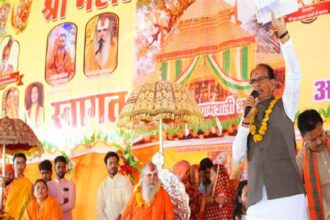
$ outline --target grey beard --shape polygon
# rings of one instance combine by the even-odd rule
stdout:
[[[158,185],[156,184],[148,185],[144,183],[142,183],[142,196],[143,200],[149,203],[151,202],[154,197],[156,193],[156,191],[158,187]]]

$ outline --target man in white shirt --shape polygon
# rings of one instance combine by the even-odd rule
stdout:
[[[297,110],[297,106],[299,95],[299,84],[301,75],[298,61],[294,52],[293,46],[285,24],[284,17],[277,19],[273,18],[273,25],[278,34],[281,45],[281,50],[284,58],[286,71],[285,89],[281,98],[274,97],[275,82],[273,69],[268,64],[260,64],[251,72],[250,83],[254,90],[258,92],[258,97],[252,95],[248,97],[245,104],[245,109],[250,106],[250,111],[245,112],[237,135],[233,144],[233,159],[238,162],[247,154],[248,164],[248,192],[249,190],[248,202],[247,219],[262,219],[282,220],[297,219],[302,220],[307,219],[305,192],[299,173],[295,158],[295,148],[294,117]]]
[[[119,218],[121,212],[132,195],[132,188],[131,183],[128,177],[118,174],[119,156],[114,152],[109,151],[105,156],[104,161],[109,176],[106,177],[99,187],[97,197],[96,211],[97,215],[100,220],[115,220]]]
[[[48,182],[47,184],[48,186],[48,190],[49,194],[57,200],[61,206],[63,214],[63,220],[71,220],[73,219],[72,214],[72,209],[73,209],[75,205],[76,195],[76,188],[75,184],[71,181],[66,179],[65,177],[67,165],[68,162],[64,156],[59,156],[55,158],[55,167],[56,179]]]

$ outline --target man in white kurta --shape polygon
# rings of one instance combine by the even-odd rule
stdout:
[[[250,132],[250,127],[253,122],[252,118],[259,120],[259,124],[256,129],[259,135],[261,121],[265,114],[261,114],[262,105],[266,106],[263,111],[270,106],[270,103],[274,100],[273,91],[275,87],[275,80],[267,75],[267,68],[263,65],[259,65],[252,71],[250,82],[252,86],[260,95],[256,98],[249,96],[244,106],[251,106],[252,108],[249,114],[243,117],[238,133],[233,144],[233,158],[236,162],[242,160],[248,152],[249,179],[249,198],[254,197],[250,203],[247,212],[247,219],[251,220],[260,219],[260,220],[267,219],[285,220],[298,219],[300,220],[307,219],[307,206],[302,183],[297,176],[298,170],[295,160],[293,124],[294,118],[296,112],[299,95],[299,84],[301,75],[298,61],[294,52],[293,46],[289,36],[286,30],[286,26],[283,18],[273,19],[273,25],[278,32],[281,44],[281,50],[284,58],[286,69],[286,74],[285,89],[282,98],[275,104],[269,117],[268,128],[259,143]],[[284,147],[276,144],[277,141],[282,141],[289,145]],[[285,130],[280,123],[285,122],[289,130]],[[250,191],[250,187],[256,191],[252,196]],[[285,172],[277,175],[279,168]],[[255,107],[260,111],[254,112]],[[288,170],[284,169],[288,164]],[[287,183],[291,185],[283,184]]]
[[[99,220],[116,220],[119,216],[121,212],[132,195],[132,188],[130,180],[125,176],[118,174],[118,170],[119,156],[114,152],[108,152],[105,157],[104,160],[109,176],[106,177],[99,187],[97,197],[96,212]]]

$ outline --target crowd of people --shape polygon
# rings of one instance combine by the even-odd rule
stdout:
[[[67,163],[67,159],[63,156],[56,157],[54,162],[56,178],[53,180],[51,179],[52,173],[52,165],[51,161],[47,160],[42,161],[39,165],[39,169],[41,178],[36,180],[34,184],[23,174],[26,167],[26,156],[22,153],[16,153],[13,158],[13,165],[8,164],[5,168],[6,173],[5,180],[5,186],[1,214],[1,219],[13,219],[17,220],[21,219],[30,220],[36,220],[47,219],[51,220],[68,219],[72,219],[72,209],[74,208],[76,196],[75,189],[75,184],[65,178]]]
[[[276,219],[281,220],[302,219],[323,220],[330,219],[330,135],[323,127],[323,120],[316,110],[310,109],[300,113],[297,122],[303,141],[303,146],[298,153],[296,146],[294,128],[294,123],[299,95],[301,73],[297,59],[283,18],[273,19],[273,25],[278,34],[286,67],[286,77],[284,95],[279,98],[274,96],[275,80],[273,68],[266,64],[259,64],[252,71],[250,77],[250,84],[257,93],[248,97],[245,103],[245,112],[233,144],[233,161],[240,161],[247,158],[248,168],[248,180],[235,181],[230,179],[227,169],[221,164],[215,164],[208,158],[202,159],[198,165],[191,165],[187,160],[177,161],[172,170],[185,187],[186,192],[189,197],[189,204],[191,212],[190,219],[195,220],[231,219],[236,220]],[[51,179],[53,170],[52,163],[48,160],[42,161],[39,165],[41,178],[33,184],[24,175],[24,170],[26,166],[26,155],[19,153],[13,157],[13,166],[6,166],[6,176],[2,217],[10,219],[32,219],[36,220],[51,219],[72,219],[72,210],[75,205],[76,196],[75,183],[65,178],[68,160],[62,156],[55,157],[54,163],[55,179]],[[152,219],[171,220],[176,219],[181,213],[175,213],[176,204],[172,203],[170,195],[159,177],[159,170],[156,165],[151,162],[145,164],[141,171],[140,182],[135,186],[134,190],[128,177],[118,173],[120,157],[114,152],[109,152],[105,155],[104,162],[108,175],[100,185],[96,198],[96,213],[99,220],[131,220]]]
[[[53,166],[51,161],[45,160],[39,164],[40,178],[36,180],[34,184],[24,175],[26,164],[26,156],[22,153],[16,153],[13,158],[13,165],[9,164],[6,167],[5,188],[3,204],[2,218],[7,219],[42,220],[56,220],[63,219],[68,220],[72,219],[72,211],[75,205],[76,194],[74,183],[65,178],[66,173],[67,159],[61,155],[54,159],[54,169],[56,178],[52,179]],[[133,193],[129,178],[118,173],[119,165],[119,157],[117,153],[110,151],[105,155],[104,162],[108,175],[100,185],[96,198],[96,212],[98,219],[120,219],[124,220],[137,219],[159,219],[170,220],[175,219],[174,205],[172,204],[170,196],[166,191],[158,176],[158,171],[156,165],[150,162],[145,164],[141,171],[141,178]],[[232,210],[234,198],[234,188],[230,181],[226,168],[222,165],[213,164],[209,158],[204,158],[198,166],[192,166],[186,161],[180,161],[174,166],[173,171],[184,184],[190,199],[191,219],[230,219],[232,215]],[[244,204],[240,199],[239,203]],[[245,213],[244,210],[238,213]],[[241,192],[239,196],[243,198]]]

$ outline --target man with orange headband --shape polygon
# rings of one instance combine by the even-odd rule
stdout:
[[[13,181],[15,176],[14,169],[12,164],[6,164],[5,169],[5,185],[6,187]]]
[[[3,204],[5,204],[7,198],[11,187],[14,184],[12,184],[15,177],[15,172],[12,164],[6,164],[5,169],[5,184],[4,193]]]

